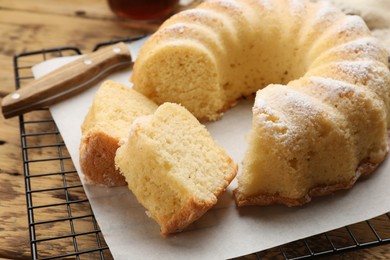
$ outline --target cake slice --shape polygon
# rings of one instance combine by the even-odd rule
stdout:
[[[98,90],[94,97],[93,103],[81,126],[82,132],[82,137],[80,145],[80,165],[85,177],[85,182],[89,184],[105,186],[115,186],[126,185],[125,179],[115,168],[114,159],[116,150],[119,146],[119,141],[123,138],[127,138],[130,127],[135,118],[144,115],[152,114],[157,108],[156,104],[134,90],[113,81],[105,81]]]
[[[217,202],[217,198],[226,188],[235,176],[237,172],[237,165],[226,153],[221,147],[216,144],[207,130],[190,112],[180,105],[171,103],[163,103],[153,115],[138,118],[134,122],[131,129],[129,139],[116,151],[115,163],[125,177],[130,189],[135,195],[140,203],[147,209],[148,215],[160,225],[161,235],[165,236],[182,230],[200,217]]]

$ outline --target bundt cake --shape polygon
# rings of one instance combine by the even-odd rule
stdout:
[[[237,166],[229,156],[214,141],[206,129],[190,112],[180,105],[171,103],[163,103],[153,115],[141,117],[135,120],[132,126],[128,140],[117,150],[115,160],[116,165],[127,180],[129,188],[135,195],[140,203],[147,209],[148,215],[154,219],[160,226],[162,236],[180,231],[201,216],[217,202],[217,198],[226,188],[235,176],[237,171]]]
[[[349,188],[360,175],[370,173],[387,155],[387,125],[390,121],[389,110],[390,73],[387,64],[387,53],[373,37],[361,17],[346,15],[326,2],[313,3],[302,0],[208,0],[194,9],[181,12],[168,19],[143,47],[136,61],[131,79],[135,89],[160,104],[168,101],[182,104],[200,120],[209,121],[217,120],[225,110],[237,103],[240,98],[257,92],[253,113],[253,127],[249,135],[249,147],[244,160],[235,195],[237,205],[282,203],[288,205],[300,205],[309,201],[311,196],[326,194],[338,189]]]
[[[93,103],[88,112],[81,127],[82,131],[82,136],[80,146],[80,165],[85,177],[85,183],[104,186],[113,186],[126,185],[125,179],[115,168],[114,158],[121,139],[127,138],[130,127],[135,118],[139,116],[152,114],[157,109],[157,105],[139,93],[118,83],[111,81],[105,81],[99,88],[94,97]]]

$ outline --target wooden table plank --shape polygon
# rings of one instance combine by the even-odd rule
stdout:
[[[51,14],[61,16],[84,16],[88,19],[103,19],[114,20],[118,19],[114,15],[109,8],[106,0],[97,0],[93,1],[89,0],[78,0],[76,5],[74,1],[64,0],[56,0],[54,4],[52,0],[33,0],[35,1],[27,0],[10,1],[8,0],[0,0],[0,9],[4,10],[8,10],[26,12],[30,12],[38,14]]]
[[[28,259],[30,254],[27,224],[26,205],[22,164],[20,145],[20,136],[18,128],[18,120],[14,119],[5,121],[2,117],[0,123],[0,198],[0,257],[23,259]]]

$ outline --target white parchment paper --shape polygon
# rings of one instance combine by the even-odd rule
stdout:
[[[96,218],[114,259],[225,259],[260,251],[292,241],[324,232],[375,217],[390,211],[390,161],[386,160],[374,174],[366,179],[358,181],[353,189],[346,191],[340,191],[328,197],[316,198],[309,204],[301,207],[290,208],[283,206],[253,207],[236,208],[231,192],[237,185],[236,181],[232,182],[215,207],[208,212],[185,231],[167,238],[160,237],[158,225],[145,214],[145,210],[137,201],[135,197],[126,187],[108,188],[95,187],[83,184]],[[94,94],[101,83],[73,98],[69,99],[50,108],[53,117],[62,135],[77,170],[83,181],[83,174],[80,170],[79,159],[79,146],[81,135],[80,127],[93,99]],[[246,146],[245,136],[251,126],[251,107],[254,100],[246,100],[227,112],[219,122],[207,124],[207,128],[220,145],[225,148],[236,162],[241,163]],[[47,61],[38,65],[33,68],[34,76],[39,77],[78,57],[67,57]],[[131,71],[123,71],[111,75],[107,78],[131,87],[128,79]],[[139,46],[133,45],[132,54],[135,58]]]

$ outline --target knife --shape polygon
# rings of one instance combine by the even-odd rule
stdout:
[[[142,37],[141,39],[127,44],[120,42],[100,49],[90,54],[83,56],[40,78],[35,80],[25,87],[19,89],[9,94],[3,98],[1,106],[4,117],[8,118],[28,112],[41,107],[49,106],[75,95],[83,91],[92,86],[97,82],[115,71],[126,68],[131,68],[140,48],[148,37]]]

